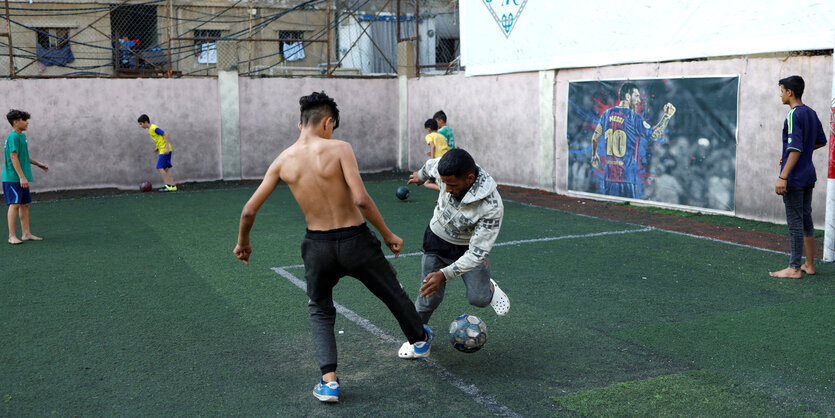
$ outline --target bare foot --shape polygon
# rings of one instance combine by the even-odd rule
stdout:
[[[784,269],[776,272],[769,272],[770,277],[782,278],[799,279],[802,277],[800,269],[796,269],[788,267]]]
[[[30,234],[26,235],[22,235],[21,238],[24,241],[39,241],[43,240],[43,238]]]
[[[801,264],[801,270],[808,275],[815,275],[815,270],[814,265],[808,266],[807,264],[803,264],[802,266]]]
[[[22,241],[16,237],[11,237],[8,239],[8,243],[14,245],[22,244],[24,242]]]

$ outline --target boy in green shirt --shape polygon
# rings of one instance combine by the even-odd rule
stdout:
[[[6,139],[4,147],[4,165],[2,173],[2,183],[6,204],[10,207],[7,214],[9,234],[8,243],[13,245],[20,244],[24,241],[30,240],[39,241],[43,238],[31,234],[29,222],[29,204],[31,200],[29,185],[32,178],[31,163],[48,172],[48,166],[29,157],[27,140],[24,132],[28,127],[28,120],[31,116],[26,112],[12,109],[6,116],[13,129]],[[20,239],[16,233],[16,224],[18,217],[20,220],[22,232]]]
[[[447,116],[443,110],[440,110],[434,114],[433,118],[437,123],[439,127],[438,132],[446,138],[450,150],[455,148],[455,141],[453,132],[451,128],[446,125],[447,121]]]

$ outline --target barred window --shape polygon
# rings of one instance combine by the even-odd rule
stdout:
[[[39,28],[35,28],[37,36],[37,44],[46,49],[56,48],[57,49],[62,49],[68,45],[69,32],[69,28],[50,28],[43,27]]]
[[[217,55],[216,48],[217,44],[216,39],[221,37],[221,30],[214,30],[198,29],[194,31],[194,38],[206,38],[195,40],[195,53],[198,57],[198,63],[203,64],[217,64]]]
[[[285,60],[290,59],[304,59],[304,54],[303,46],[300,42],[304,37],[304,31],[293,31],[281,30],[278,33],[280,57]]]

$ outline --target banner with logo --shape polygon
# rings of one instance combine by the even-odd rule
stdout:
[[[567,134],[569,154],[568,187],[570,191],[599,194],[626,200],[641,200],[728,212],[733,212],[736,161],[738,77],[582,81],[570,82],[568,92]]]
[[[832,49],[835,44],[835,1],[795,0],[790,3],[776,0],[740,1],[712,0],[689,1],[651,0],[606,0],[584,1],[549,0],[460,0],[459,4],[460,16],[461,58],[468,76],[631,63],[654,62],[701,57],[727,56],[786,51]]]

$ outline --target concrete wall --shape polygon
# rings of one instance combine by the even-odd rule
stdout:
[[[567,170],[568,162],[567,158],[566,125],[568,85],[569,80],[587,80],[602,79],[698,77],[724,75],[738,75],[740,80],[738,123],[737,166],[735,185],[735,215],[745,218],[785,223],[785,213],[782,199],[774,193],[774,188],[779,170],[777,164],[781,156],[781,140],[782,125],[789,108],[781,103],[777,80],[795,74],[805,77],[806,85],[803,102],[817,111],[828,136],[829,105],[831,90],[832,56],[768,57],[718,59],[706,61],[627,65],[595,68],[559,70],[556,79],[556,108],[557,168],[556,183],[558,192],[566,193]],[[827,149],[822,149],[814,154],[814,163],[817,169],[819,181],[813,199],[813,213],[815,224],[822,228],[825,211]]]
[[[341,123],[334,136],[352,143],[361,170],[367,172],[389,170],[396,166],[398,143],[398,106],[397,83],[395,79],[341,80],[316,79],[238,78],[240,149],[226,149],[226,158],[240,159],[240,169],[236,175],[224,175],[221,121],[222,112],[230,112],[229,106],[220,106],[219,79],[143,79],[121,80],[99,79],[59,79],[0,81],[0,93],[3,109],[18,108],[32,114],[28,135],[31,157],[50,165],[49,174],[35,168],[32,191],[64,190],[105,187],[133,188],[146,179],[157,185],[161,181],[155,169],[156,156],[150,152],[154,146],[146,131],[139,128],[136,119],[143,112],[169,134],[174,151],[172,172],[177,182],[202,181],[236,178],[259,179],[279,152],[294,142],[298,136],[298,97],[316,91],[324,91],[336,99],[341,113]]]
[[[424,123],[438,110],[444,110],[455,135],[456,147],[466,149],[481,166],[502,184],[537,187],[539,183],[539,81],[538,73],[522,73],[498,76],[468,77],[461,75],[426,77],[408,80],[408,138],[409,156],[408,167],[412,170],[419,168],[427,158]]]
[[[324,91],[336,100],[340,113],[340,127],[334,131],[334,138],[345,140],[351,143],[361,170],[369,172],[393,169],[396,165],[398,141],[398,99],[396,79],[357,79],[287,78],[240,78],[240,113],[242,178],[254,179],[262,177],[269,165],[281,151],[293,143],[298,137],[299,107],[298,98],[316,91]]]
[[[439,109],[445,110],[456,135],[456,145],[471,152],[479,163],[501,183],[568,193],[567,186],[568,155],[566,127],[568,84],[571,80],[666,78],[739,75],[740,81],[738,124],[737,167],[735,183],[735,215],[745,218],[785,223],[785,214],[781,198],[774,193],[781,148],[781,129],[788,108],[780,102],[777,80],[795,74],[803,76],[807,83],[803,101],[818,112],[827,134],[832,71],[832,56],[763,56],[744,58],[715,59],[704,61],[625,65],[595,68],[556,70],[555,83],[551,85],[543,74],[529,73],[467,78],[460,75],[411,79],[408,90],[409,168],[416,169],[425,159],[426,147],[422,140],[423,122]],[[824,225],[827,151],[823,149],[813,154],[819,181],[813,199],[813,215],[818,226]],[[548,96],[543,89],[553,88],[553,121],[537,111],[548,108]],[[553,148],[555,165],[550,166],[540,158]],[[553,127],[553,147],[542,135],[552,123]],[[549,176],[553,177],[552,188],[546,180]]]
[[[781,146],[781,127],[788,108],[780,103],[777,79],[800,73],[808,82],[803,101],[817,111],[824,125],[828,127],[832,56],[792,57],[760,57],[657,64],[642,64],[481,77],[427,76],[417,79],[236,78],[233,88],[223,79],[65,79],[0,81],[0,94],[5,109],[19,108],[32,113],[29,132],[31,156],[51,165],[50,173],[35,172],[34,191],[103,187],[133,188],[143,180],[159,183],[150,137],[135,122],[139,114],[146,113],[170,135],[174,148],[174,177],[179,182],[214,180],[224,178],[260,179],[272,160],[298,137],[298,97],[314,91],[325,91],[336,99],[341,111],[341,124],[334,137],[352,142],[362,172],[379,171],[401,167],[415,170],[426,160],[423,122],[443,108],[456,135],[456,145],[471,152],[479,163],[501,183],[566,193],[567,165],[566,119],[568,82],[572,80],[693,77],[739,75],[740,81],[735,209],[737,217],[784,222],[783,204],[773,192]],[[815,192],[813,212],[817,225],[824,225],[827,150],[814,153],[819,182]],[[231,120],[238,120],[238,138],[230,142],[235,129],[221,128],[221,120]],[[237,89],[238,99],[222,105],[221,94],[228,100],[230,88]],[[230,161],[241,161],[234,175],[229,173]]]
[[[58,190],[105,187],[135,188],[142,180],[151,180],[155,185],[160,182],[159,174],[155,171],[156,157],[152,152],[154,146],[147,132],[139,127],[136,120],[143,112],[169,134],[173,148],[174,179],[179,182],[213,180],[221,177],[219,116],[217,105],[217,82],[213,79],[162,80],[156,79],[119,80],[99,79],[48,79],[32,80],[0,81],[3,113],[12,108],[23,109],[32,115],[27,135],[31,157],[50,165],[48,174],[34,167],[33,191]]]
[[[20,24],[11,26],[12,45],[17,49],[14,57],[17,76],[57,76],[78,73],[83,68],[95,74],[114,74],[111,14],[103,6],[113,2],[100,0],[80,1],[70,0],[38,1],[35,8],[28,0],[12,0],[12,21]],[[314,37],[326,26],[327,16],[323,4],[315,4],[304,9],[287,13],[279,18],[274,17],[299,3],[286,0],[267,0],[230,3],[224,0],[176,0],[172,6],[173,27],[170,37],[195,38],[195,30],[219,30],[222,36],[230,36],[234,39],[247,38],[250,24],[257,25],[253,37],[270,42],[236,42],[234,56],[223,57],[232,64],[242,63],[241,72],[271,67],[259,74],[274,75],[288,73],[288,67],[314,67],[327,60],[327,43],[319,42],[305,44],[305,58],[288,64],[276,66],[281,57],[277,40],[280,31],[303,31],[306,37]],[[67,28],[72,41],[71,49],[76,59],[69,67],[48,66],[41,70],[31,57],[36,55],[37,33],[27,28]],[[199,64],[194,49],[195,40],[172,40],[171,44],[172,52],[172,69],[187,75],[217,75],[215,64]],[[156,18],[149,16],[144,24],[157,26],[157,45],[140,45],[137,51],[146,54],[143,49],[153,47],[168,48],[169,37],[166,2],[162,2],[156,9]],[[8,57],[5,49],[0,57],[0,75],[9,76]],[[70,14],[65,11],[74,8],[95,10],[92,12]],[[220,15],[219,19],[211,20],[206,17]],[[167,68],[167,58],[164,64],[157,64]],[[140,4],[133,1],[126,6]],[[255,9],[255,16],[249,13]]]
[[[283,55],[278,41],[280,31],[302,31],[305,38],[313,38],[326,26],[327,14],[323,9],[324,5],[315,4],[305,9],[287,12],[285,8],[294,3],[287,1],[264,1],[229,3],[225,1],[212,0],[208,1],[174,2],[173,13],[176,18],[174,36],[185,37],[196,37],[195,30],[219,30],[222,36],[230,36],[234,39],[250,37],[248,30],[250,23],[258,28],[252,35],[255,39],[268,40],[264,42],[236,41],[233,56],[218,55],[218,64],[221,68],[226,64],[237,64],[241,73],[250,71],[262,75],[275,75],[290,74],[293,67],[310,68],[327,61],[327,44],[323,42],[314,42],[304,45],[305,59],[275,65],[282,59]],[[200,64],[191,50],[195,40],[171,41],[174,55],[172,68],[186,75],[217,75],[215,64]],[[159,40],[164,48],[168,37],[165,16],[165,7],[158,8]],[[207,21],[206,16],[219,15],[219,19]],[[274,18],[281,12],[287,13],[279,18]],[[248,14],[255,9],[255,15]],[[336,50],[332,46],[331,55]]]
[[[13,2],[9,3],[11,19],[14,23],[10,26],[11,32],[12,44],[16,50],[13,55],[17,76],[53,76],[78,71],[58,66],[47,66],[42,72],[31,57],[36,57],[37,33],[23,26],[42,29],[51,28],[64,28],[69,30],[69,36],[78,44],[73,44],[71,49],[76,59],[71,65],[81,67],[104,65],[104,68],[95,68],[90,71],[102,73],[112,73],[111,39],[101,33],[109,34],[111,30],[109,18],[98,19],[105,13],[97,14],[82,13],[70,14],[65,11],[68,5],[59,3],[40,3],[33,6],[27,1]],[[0,74],[7,77],[10,72],[6,37],[3,39],[4,54],[0,57]],[[73,2],[71,6],[86,9],[103,7],[95,2]],[[2,32],[6,32],[6,24],[4,20]],[[57,9],[53,12],[47,11]]]

